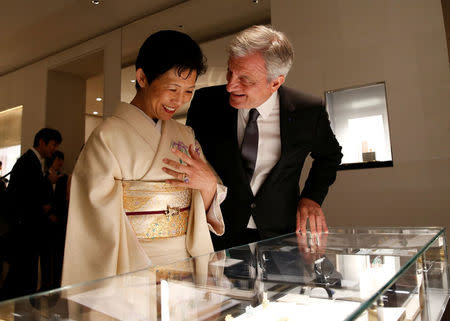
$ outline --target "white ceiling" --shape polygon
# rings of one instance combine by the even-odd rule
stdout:
[[[270,0],[207,0],[134,0],[130,1],[116,0],[101,0],[101,5],[93,5],[90,0],[29,0],[13,1],[1,0],[0,39],[0,76],[105,33],[124,26],[123,49],[124,65],[133,61],[136,51],[143,39],[154,31],[162,28],[184,26],[179,28],[189,34],[197,41],[211,40],[215,35],[224,35],[235,31],[244,26],[270,19]]]
[[[111,30],[130,23],[142,17],[161,11],[185,1],[186,0],[135,0],[131,1],[115,0],[103,0],[100,5],[93,5],[90,0],[28,0],[12,1],[2,0],[0,10],[1,14],[0,25],[0,75],[4,74],[90,39]]]
[[[90,0],[31,0],[11,1],[1,0],[0,11],[0,76],[57,53],[110,31],[121,28],[122,38],[122,99],[129,101],[134,95],[134,84],[129,83],[134,77],[134,68],[125,68],[134,62],[139,47],[149,34],[162,29],[175,29],[185,32],[201,44],[208,58],[209,73],[200,79],[199,83],[219,82],[223,81],[220,63],[225,63],[226,58],[217,52],[218,48],[223,52],[224,42],[229,42],[229,35],[250,25],[270,22],[270,0],[134,0],[130,1],[116,0],[101,0],[100,5],[93,5]],[[68,72],[88,80],[86,95],[86,113],[91,114],[96,110],[101,116],[104,103],[94,100],[103,96],[103,53],[99,52],[58,67],[54,71]],[[216,41],[209,41],[220,38],[218,47]]]

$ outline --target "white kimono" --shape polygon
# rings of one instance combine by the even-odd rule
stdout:
[[[161,159],[169,158],[179,161],[170,149],[174,143],[186,146],[196,143],[192,130],[188,127],[171,120],[162,122],[161,133],[155,126],[154,122],[138,108],[129,104],[121,103],[112,116],[95,129],[82,151],[76,164],[72,178],[65,250],[62,285],[67,285],[111,276],[141,269],[153,264],[172,262],[190,256],[196,256],[212,252],[213,248],[209,230],[219,235],[224,233],[223,221],[219,205],[226,195],[226,188],[218,183],[216,198],[211,205],[212,209],[206,215],[200,191],[192,190],[186,234],[182,236],[152,240],[144,240],[138,239],[125,213],[123,204],[124,182],[137,181],[163,182],[167,179],[173,178],[162,170],[165,165]],[[216,232],[208,221],[219,227]],[[163,256],[168,250],[170,256]],[[157,257],[159,251],[162,257]]]

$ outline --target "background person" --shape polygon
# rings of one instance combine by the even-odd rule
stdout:
[[[45,230],[44,245],[42,249],[40,257],[42,276],[40,292],[46,290],[60,287],[61,283],[61,279],[64,249],[68,209],[67,187],[68,185],[68,175],[63,173],[64,155],[61,151],[56,151],[51,158],[47,159],[48,169],[45,176],[51,208],[44,228]]]
[[[8,179],[6,177],[7,175],[2,176],[2,163],[0,160],[0,198],[1,200],[2,193],[6,191],[7,183],[8,183]]]
[[[46,192],[46,186],[44,174],[44,160],[51,157],[62,141],[61,134],[57,130],[49,128],[43,128],[35,135],[33,147],[24,153],[16,162],[11,172],[10,180],[6,192],[6,210],[11,227],[7,242],[7,247],[10,251],[9,256],[10,267],[3,288],[3,298],[10,298],[34,293],[37,289],[38,271],[38,260],[44,235],[43,228],[48,218],[50,207],[48,196]]]

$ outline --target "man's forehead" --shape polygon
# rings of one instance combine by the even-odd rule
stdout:
[[[252,54],[240,57],[230,57],[228,61],[228,65],[229,69],[239,69],[243,71],[246,71],[253,72],[256,70],[263,72],[266,72],[265,64],[264,60],[261,55],[253,54]]]

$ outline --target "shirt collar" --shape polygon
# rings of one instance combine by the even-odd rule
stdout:
[[[40,163],[41,163],[41,169],[43,173],[44,171],[44,164],[45,160],[40,154],[34,147],[31,147],[31,149],[35,154],[38,158]]]
[[[272,111],[278,104],[278,91],[275,91],[267,100],[260,105],[260,106],[256,107],[262,119],[266,119],[270,115]],[[240,109],[243,113],[244,116],[247,120],[250,110],[252,109]]]

